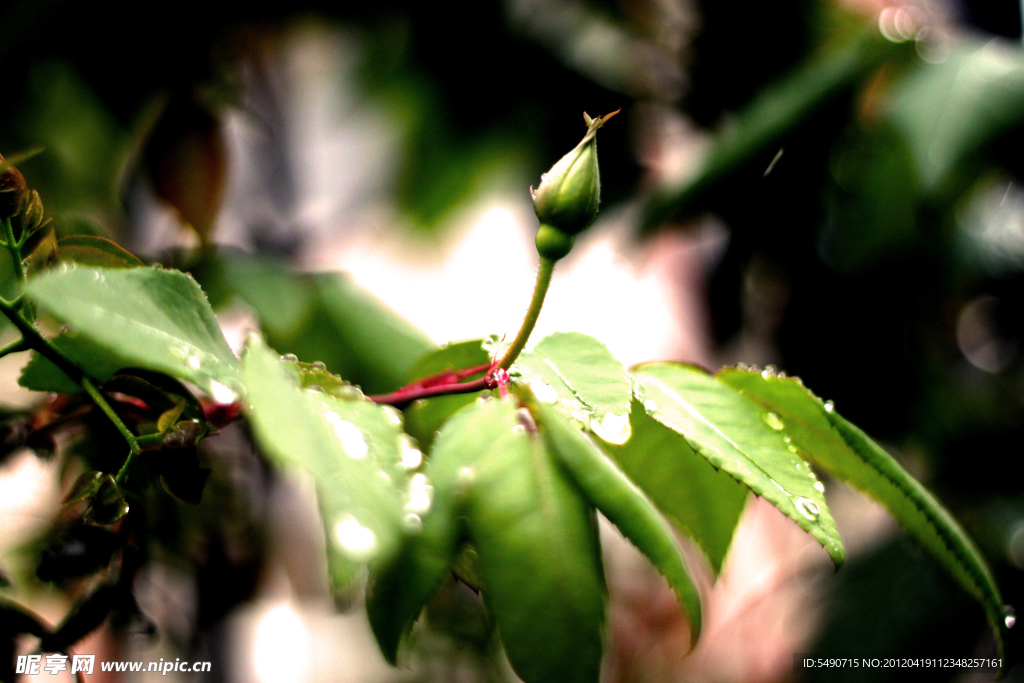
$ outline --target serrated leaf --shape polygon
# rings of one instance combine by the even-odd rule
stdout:
[[[495,616],[508,658],[518,676],[527,683],[597,683],[601,661],[605,598],[605,589],[594,515],[578,490],[548,452],[538,435],[528,433],[518,422],[514,406],[508,401],[492,400],[475,411],[474,418],[462,427],[489,437],[475,440],[473,451],[463,454],[468,480],[466,515],[470,536],[479,553],[479,571],[485,587],[484,598]]]
[[[405,514],[403,494],[394,478],[399,473],[402,444],[399,429],[385,409],[367,401],[346,401],[321,393],[298,388],[298,368],[282,361],[258,336],[251,340],[243,361],[243,375],[248,392],[246,410],[259,444],[276,463],[305,470],[316,483],[326,536],[330,568],[335,587],[346,588],[364,561],[388,561],[398,548]]]
[[[719,572],[742,514],[748,494],[747,488],[723,471],[717,470],[703,457],[696,452],[682,436],[647,416],[638,402],[634,402],[631,417],[631,438],[621,446],[605,445],[606,449],[635,484],[640,487],[679,530],[694,540],[706,554],[715,573]]]
[[[610,443],[624,443],[629,437],[629,416],[632,391],[629,377],[625,369],[600,341],[586,335],[572,332],[553,334],[541,340],[531,352],[521,354],[512,368],[514,382],[526,384],[539,401],[552,404],[564,415],[582,425]]]
[[[116,270],[66,266],[49,271],[29,280],[25,286],[25,292],[44,309],[92,341],[138,366],[164,373],[193,382],[219,399],[231,393],[240,393],[238,362],[227,343],[204,293],[191,277],[178,271],[146,267]]]
[[[824,497],[823,487],[807,463],[797,454],[796,449],[766,411],[702,369],[693,366],[671,363],[648,363],[634,369],[634,377],[643,387],[638,393],[649,416],[683,436],[691,446],[714,466],[723,470],[774,505],[822,544],[837,567],[844,563],[845,551]]]
[[[131,362],[77,332],[65,332],[52,339],[54,345],[86,372],[88,376],[102,383],[108,381],[120,369],[127,366]],[[82,391],[81,387],[48,359],[34,351],[29,361],[22,370],[18,383],[29,390],[62,393],[74,393]]]
[[[143,262],[137,257],[113,242],[101,237],[89,235],[70,235],[57,240],[57,247],[62,260],[71,261],[80,265],[101,268],[131,268],[144,266]]]
[[[487,446],[506,431],[506,422],[486,419],[487,407],[475,403],[456,414],[441,430],[424,474],[434,491],[432,507],[422,516],[423,528],[421,533],[407,538],[395,560],[372,575],[367,597],[367,610],[371,626],[385,658],[392,664],[396,663],[401,640],[409,632],[425,605],[446,579],[455,558],[460,535],[458,517],[462,511],[461,489],[465,483],[459,470],[478,458]]]
[[[424,449],[430,449],[436,433],[448,418],[465,406],[470,404],[480,393],[468,394],[435,397],[421,402],[416,402],[405,409],[406,430],[417,439]],[[488,363],[490,358],[483,348],[483,340],[472,340],[464,342],[451,343],[427,353],[416,362],[406,376],[406,384],[447,371],[456,371],[479,366]],[[478,378],[481,374],[474,374],[460,380],[465,381]]]
[[[967,534],[946,509],[888,453],[855,426],[825,405],[796,379],[763,375],[758,372],[728,367],[718,374],[720,379],[777,416],[795,445],[805,457],[838,478],[851,484],[885,506],[906,532],[926,549],[984,608],[1003,650],[1007,635],[1004,610],[1001,596],[985,561]]]
[[[552,407],[536,404],[535,408],[544,435],[557,458],[592,505],[619,529],[621,533],[643,553],[669,582],[689,617],[691,626],[691,646],[695,644],[700,635],[702,622],[700,598],[690,576],[686,563],[667,523],[651,501],[601,449],[584,434],[570,424]],[[675,482],[684,486],[692,486],[692,482]]]

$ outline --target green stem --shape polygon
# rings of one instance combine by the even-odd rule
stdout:
[[[0,348],[0,359],[10,354],[30,349],[23,336],[22,337]]]
[[[21,252],[21,243],[14,240],[13,230],[10,217],[4,220],[4,229],[6,241],[6,247],[10,252],[14,265],[16,276],[19,282],[23,282],[26,277],[23,264]]]
[[[0,298],[0,310],[19,330],[23,336],[21,340],[0,350],[0,355],[19,349],[11,348],[17,346],[34,349],[49,360],[83,388],[93,401],[104,413],[126,440],[131,450],[129,455],[117,476],[117,482],[122,483],[127,474],[127,470],[133,458],[140,450],[137,440],[90,379],[79,367],[48,339],[18,311],[17,303],[13,303]]]
[[[80,384],[89,395],[97,406],[101,409],[119,431],[130,447],[130,452],[116,477],[117,484],[123,484],[127,476],[128,469],[134,458],[141,450],[136,438],[123,422],[99,390],[88,377],[82,377]]]
[[[505,370],[509,369],[524,348],[537,322],[550,282],[556,261],[541,257],[539,269],[533,294],[528,310],[521,326],[516,336],[499,363],[498,367]]]

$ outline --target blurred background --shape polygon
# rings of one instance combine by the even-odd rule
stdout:
[[[557,271],[535,338],[556,330],[580,330],[602,339],[625,364],[654,359],[773,365],[796,376],[884,444],[955,512],[989,558],[1007,603],[1024,605],[1024,219],[1024,53],[1018,0],[796,0],[784,3],[700,0],[490,0],[473,3],[180,2],[149,7],[113,1],[8,0],[0,5],[0,153],[43,151],[18,167],[41,195],[57,235],[94,234],[111,238],[144,258],[190,271],[205,287],[235,348],[258,326],[278,351],[320,362],[374,393],[397,387],[414,359],[434,344],[515,332],[528,300],[536,263],[529,186],[585,133],[581,115],[623,110],[601,133],[602,217]],[[203,443],[212,475],[199,507],[153,502],[147,548],[133,583],[135,601],[76,649],[102,658],[212,660],[211,681],[513,681],[477,597],[453,582],[434,600],[405,667],[390,669],[377,652],[355,596],[338,611],[329,591],[311,488],[270,469],[239,426]],[[995,656],[982,611],[862,496],[830,481],[829,494],[850,558],[836,575],[820,547],[762,501],[750,501],[717,584],[699,556],[708,613],[703,641],[688,655],[686,626],[667,586],[613,530],[603,529],[611,594],[607,681],[987,680],[988,674],[957,671],[794,671],[793,655]],[[60,461],[13,451],[0,462],[0,568],[4,592],[57,622],[74,594],[76,577],[43,570],[47,541],[72,475]],[[22,409],[38,399],[14,387],[22,356],[0,361],[4,405]]]

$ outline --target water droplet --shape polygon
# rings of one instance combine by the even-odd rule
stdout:
[[[234,403],[238,398],[236,394],[233,390],[221,383],[215,380],[211,380],[209,383],[212,396],[217,403]]]
[[[316,368],[317,369],[323,371],[327,370],[326,364],[321,361],[315,361],[312,366]]]
[[[286,362],[293,362],[291,363],[299,362],[297,356],[293,354],[285,354],[280,357],[280,360]]]
[[[814,483],[814,488],[818,491],[822,493],[826,492],[825,491],[825,485],[819,480]]]
[[[797,448],[793,445],[792,444],[788,444],[787,446],[787,450],[792,453],[797,454],[799,452]]]
[[[403,435],[401,439],[401,456],[400,463],[403,468],[407,470],[415,470],[423,463],[423,454],[416,446],[411,438],[407,435]]]
[[[334,529],[335,538],[343,553],[354,559],[365,559],[372,555],[376,544],[376,538],[373,531],[363,526],[353,517],[349,516],[339,520]]]
[[[824,403],[824,409],[828,412],[833,412],[835,408],[834,402],[831,400],[829,400]]]
[[[643,382],[637,381],[633,381],[633,393],[637,400],[642,401],[644,400],[646,390],[646,386]]]
[[[417,473],[410,479],[409,499],[405,507],[412,512],[417,513],[423,513],[429,510],[432,501],[433,487],[429,484],[426,476],[421,473]]]
[[[406,531],[412,534],[417,534],[421,532],[423,527],[423,522],[421,517],[414,513],[410,513],[403,518],[403,525]]]
[[[623,444],[630,438],[631,433],[628,415],[618,415],[610,412],[606,413],[599,421],[596,417],[590,421],[589,427],[595,434],[608,443],[617,444]]]
[[[1003,609],[1004,609],[1004,623],[1006,628],[1010,629],[1014,628],[1016,621],[1016,612],[1014,608],[1009,605],[1005,605]]]
[[[389,421],[395,426],[402,427],[404,420],[402,412],[390,405],[383,405],[382,407]]]
[[[353,458],[360,459],[367,455],[368,447],[361,431],[357,426],[350,422],[343,420],[339,414],[331,410],[326,410],[324,414],[328,422],[332,424],[346,454]]]
[[[539,380],[535,379],[528,382],[528,386],[539,401],[550,404],[555,404],[558,400],[558,395],[555,389],[549,385]]]
[[[652,413],[657,411],[657,402],[653,399],[646,399],[643,404],[646,412]]]
[[[803,516],[812,521],[817,520],[820,514],[819,506],[813,501],[807,498],[802,497],[795,499],[795,504],[797,508]]]
[[[525,434],[527,430],[525,426],[521,424],[513,425],[512,430],[511,430],[513,434]]]
[[[766,365],[761,374],[763,378],[767,379],[776,377],[777,373],[777,369],[774,365],[768,364],[770,365]]]
[[[785,423],[779,415],[773,412],[768,412],[762,416],[767,425],[774,430],[779,431],[783,430],[785,427]],[[787,436],[787,441],[789,441]]]
[[[472,483],[476,475],[473,469],[469,467],[464,467],[459,470],[457,477],[460,484],[465,485]]]

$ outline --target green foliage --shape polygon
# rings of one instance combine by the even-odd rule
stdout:
[[[555,333],[538,342],[532,352],[522,353],[510,371],[517,383],[527,385],[540,402],[553,404],[559,412],[611,443],[623,443],[629,436],[629,414],[632,391],[629,377],[621,364],[611,355],[606,346],[594,338],[578,333]]]
[[[774,505],[822,544],[838,569],[845,559],[845,552],[824,497],[824,486],[799,454],[786,433],[784,422],[777,414],[764,410],[700,368],[680,364],[656,363],[640,365],[633,373],[638,383],[637,393],[648,415],[685,438],[691,446],[714,466],[726,472]]]
[[[248,413],[260,442],[271,456],[281,464],[307,472],[316,483],[326,536],[331,575],[336,588],[347,588],[362,562],[372,559],[385,562],[395,551],[403,532],[404,510],[400,490],[405,480],[400,465],[402,445],[401,431],[385,409],[363,400],[346,400],[298,387],[298,368],[282,361],[257,337],[252,340],[244,358],[243,373],[247,389]]]
[[[45,273],[26,284],[25,291],[44,309],[96,344],[138,366],[163,372],[192,382],[214,395],[224,396],[239,392],[238,362],[228,345],[203,292],[193,279],[181,272],[150,267],[112,270],[68,265],[62,268]]]
[[[630,418],[631,437],[622,445],[605,445],[606,450],[635,484],[640,487],[677,528],[696,542],[707,556],[714,571],[719,573],[748,496],[748,489],[722,470],[717,470],[679,434],[647,416],[641,404],[635,400]],[[684,487],[678,482],[688,482]]]
[[[666,522],[643,492],[590,440],[549,407],[537,405],[535,409],[541,420],[542,430],[559,462],[564,466],[589,502],[615,525],[654,565],[671,584],[688,615],[691,626],[691,644],[695,644],[700,635],[702,619],[699,595],[691,579],[684,559]]]

